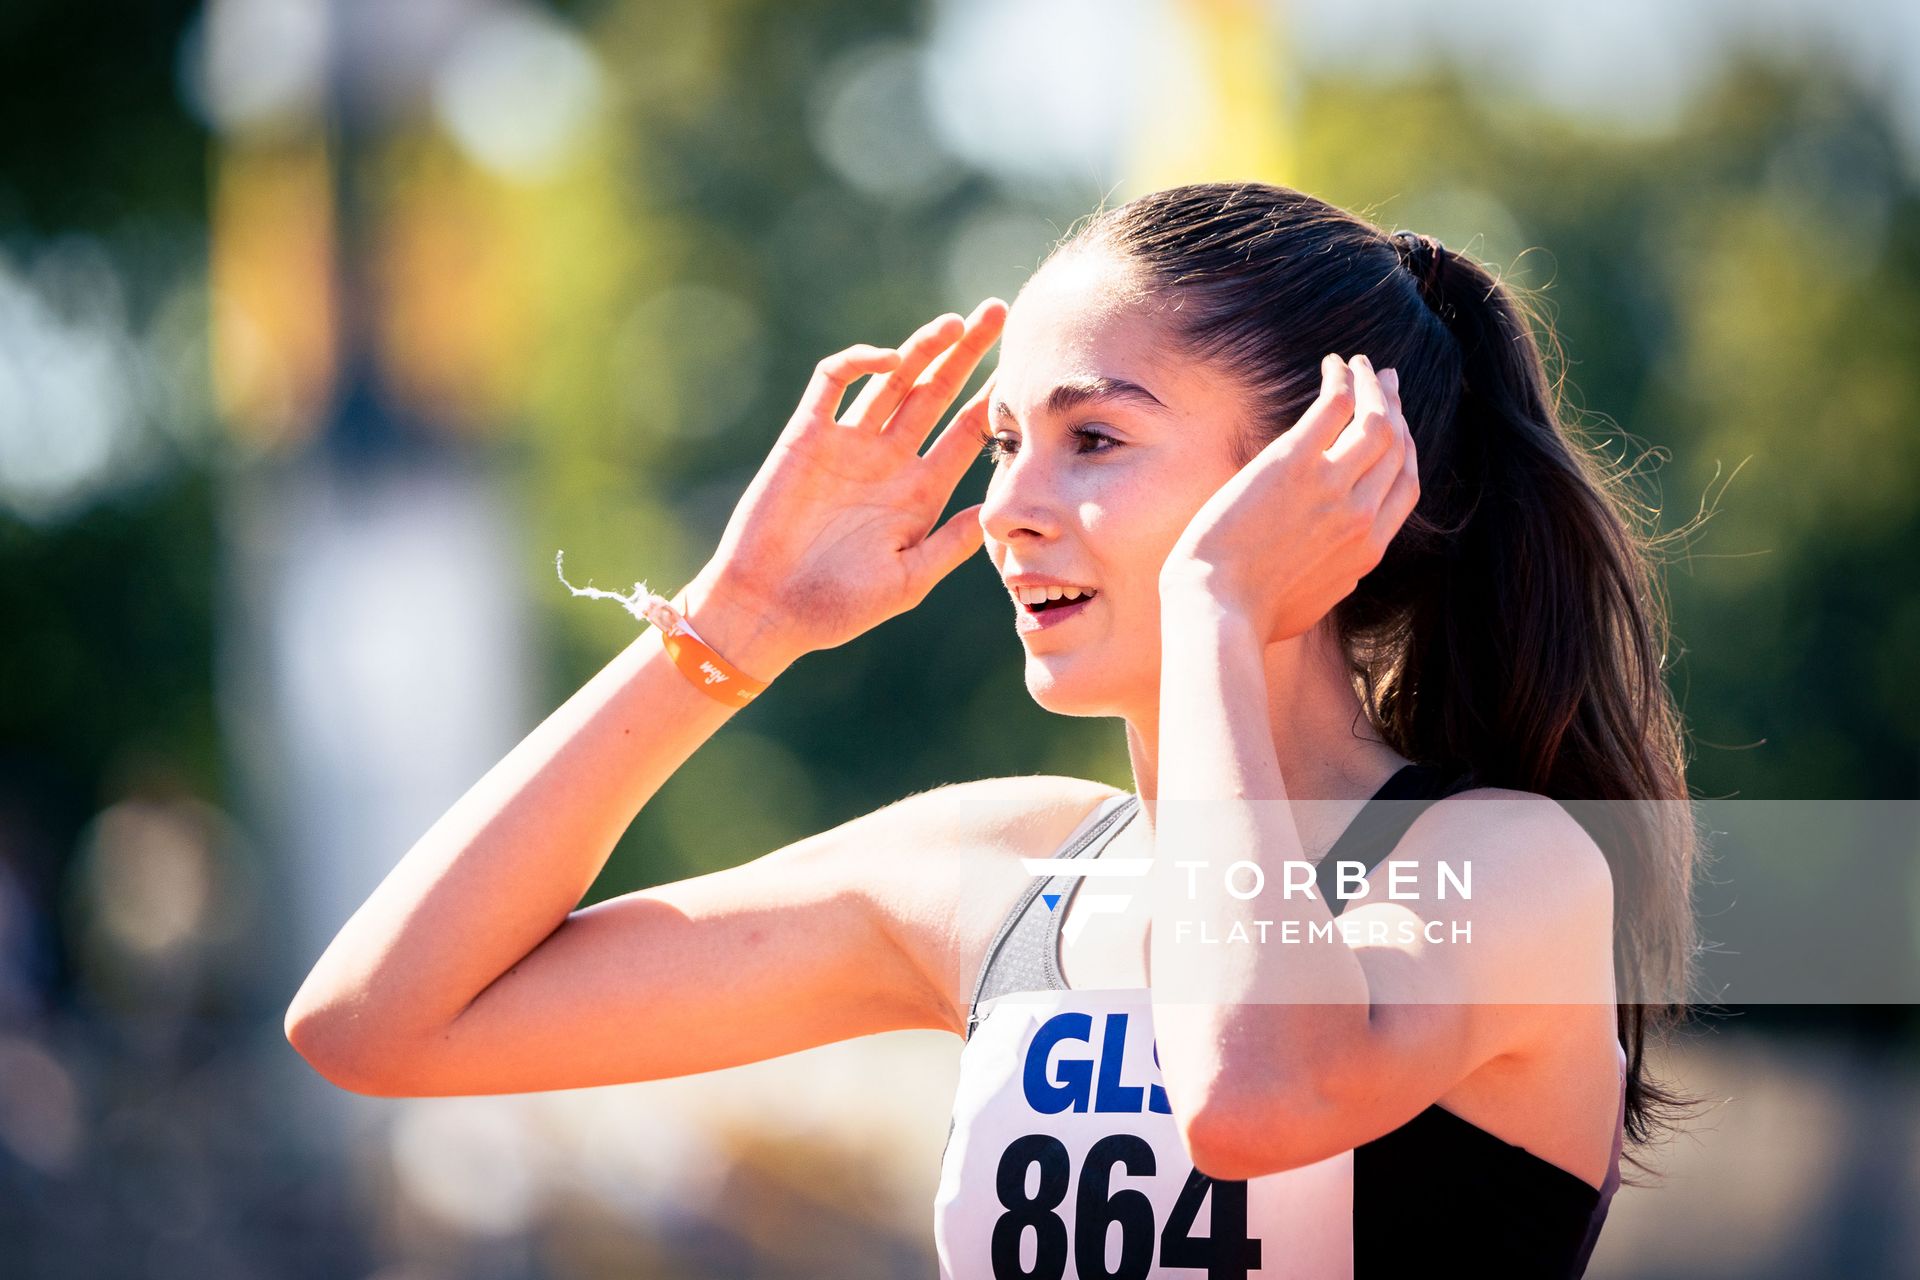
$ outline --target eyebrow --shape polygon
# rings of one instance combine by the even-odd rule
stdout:
[[[1123,379],[1103,376],[1088,376],[1065,380],[1048,393],[1043,405],[1044,412],[1051,416],[1061,416],[1090,403],[1116,401],[1133,403],[1143,408],[1169,413],[1168,407],[1142,385]],[[993,421],[999,422],[1013,418],[1013,411],[1006,402],[996,399],[991,409]]]

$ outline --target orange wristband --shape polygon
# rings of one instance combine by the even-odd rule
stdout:
[[[560,571],[563,552],[556,555],[556,571],[572,594],[619,600],[634,616],[654,624],[674,665],[692,684],[717,701],[732,707],[744,706],[769,686],[764,682],[755,680],[728,662],[698,635],[682,612],[671,601],[648,589],[644,581],[637,583],[633,592],[628,594],[572,586]]]
[[[654,608],[649,608],[649,616],[654,620],[666,650],[676,666],[687,679],[711,697],[730,706],[744,706],[768,686],[748,676],[723,658],[695,632],[684,616],[669,602],[655,596],[660,611],[668,616],[664,623],[654,615]]]

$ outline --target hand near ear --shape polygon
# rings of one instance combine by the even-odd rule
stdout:
[[[950,418],[923,454],[922,447],[1002,330],[1007,304],[989,297],[967,319],[949,313],[925,324],[898,349],[857,344],[820,361],[798,407],[732,514],[712,559],[700,575],[707,588],[765,620],[778,659],[834,647],[921,603],[935,584],[982,546],[978,504],[938,519],[978,452],[992,380]],[[869,379],[850,406],[840,406],[852,382]]]
[[[1310,631],[1378,562],[1419,498],[1417,455],[1400,405],[1396,370],[1376,374],[1364,354],[1345,361],[1330,353],[1322,362],[1322,393],[1296,423],[1269,444],[1215,492],[1191,519],[1160,571],[1162,599],[1191,603],[1196,594],[1247,615],[1270,644]]]

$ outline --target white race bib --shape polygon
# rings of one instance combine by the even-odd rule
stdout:
[[[1307,1166],[1242,1182],[1216,1182],[1193,1169],[1170,1114],[1154,1049],[1151,992],[1137,987],[1007,993],[979,1005],[980,1020],[963,1049],[951,1131],[935,1202],[935,1239],[943,1280],[1141,1280],[1148,1277],[1327,1280],[1352,1276],[1352,1151]]]

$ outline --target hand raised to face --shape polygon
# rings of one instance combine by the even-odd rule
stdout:
[[[1000,334],[1007,304],[989,297],[965,321],[950,312],[922,326],[897,350],[858,344],[820,360],[793,416],[736,507],[705,574],[715,591],[741,601],[772,620],[791,655],[838,646],[921,602],[936,583],[982,546],[977,503],[934,525],[976,456],[991,381],[950,420],[923,455],[920,447]],[[864,375],[870,379],[844,413],[839,407],[849,385]]]
[[[1345,361],[1331,353],[1323,361],[1321,394],[1293,426],[1271,442],[1215,492],[1192,517],[1161,570],[1162,601],[1191,603],[1196,593],[1247,616],[1268,643],[1293,638],[1311,629],[1376,566],[1419,498],[1417,455],[1399,400],[1397,372],[1391,368],[1377,375],[1364,354]]]

